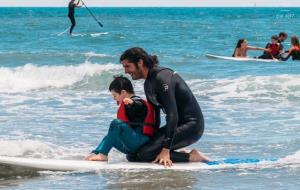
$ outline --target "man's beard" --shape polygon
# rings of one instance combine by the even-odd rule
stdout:
[[[137,69],[136,72],[132,75],[131,76],[133,80],[137,80],[143,78],[143,74],[142,70],[138,67],[135,68]]]

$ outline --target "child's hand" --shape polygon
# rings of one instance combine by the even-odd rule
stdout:
[[[129,98],[124,98],[123,101],[125,105],[132,104],[133,102],[133,100]]]

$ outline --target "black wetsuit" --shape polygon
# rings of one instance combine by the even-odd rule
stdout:
[[[282,56],[281,59],[282,61],[286,61],[287,60],[291,57],[292,57],[292,60],[300,60],[300,51],[294,50],[292,52],[285,57]]]
[[[69,33],[70,32],[71,35],[72,33],[72,32],[76,24],[75,18],[74,13],[75,15],[75,10],[76,4],[75,4],[71,2],[70,2],[68,6],[68,11],[69,9],[68,14],[68,16],[70,20],[72,25],[71,25],[70,29]]]
[[[141,147],[135,155],[128,155],[127,157],[129,161],[136,161],[149,162],[153,161],[163,148],[170,149],[170,157],[173,162],[189,162],[189,154],[174,151],[174,150],[191,145],[192,144],[199,140],[203,133],[204,129],[204,119],[199,105],[196,99],[187,85],[181,77],[170,69],[159,67],[155,67],[149,71],[147,78],[144,84],[144,88],[147,99],[150,102],[154,105],[157,120],[156,125],[160,126],[160,108],[166,113],[166,125],[160,128],[153,138],[147,143]]]
[[[278,39],[278,43],[279,43],[281,51],[282,50],[284,50],[283,41],[282,41]]]
[[[132,128],[141,127],[143,126],[144,120],[147,114],[147,107],[143,101],[139,96],[133,96],[130,98],[134,101],[133,102],[132,104],[125,105],[125,109],[129,122],[130,120],[129,124]]]

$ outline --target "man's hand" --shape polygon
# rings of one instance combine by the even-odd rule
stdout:
[[[157,163],[165,166],[166,167],[171,167],[172,165],[172,161],[170,159],[170,151],[169,149],[163,148],[160,153],[153,162],[153,163]]]
[[[79,5],[81,1],[82,0],[78,0],[77,5],[76,3],[76,7],[80,8],[82,5]],[[83,5],[83,2],[82,3]]]

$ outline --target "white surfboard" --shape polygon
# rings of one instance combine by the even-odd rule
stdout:
[[[221,56],[210,54],[206,54],[205,56],[212,59],[220,59],[224,60],[239,61],[249,61],[264,62],[279,62],[278,60],[266,59],[251,58],[249,57],[241,58],[243,57],[235,57]]]
[[[165,168],[164,166],[152,163],[123,162],[105,162],[97,161],[75,160],[69,160],[47,159],[30,158],[14,157],[0,156],[0,165],[6,165],[10,166],[15,167],[17,166],[40,171],[88,171],[111,170],[116,170],[129,169],[136,170],[145,169],[160,170],[164,169],[179,170],[207,170],[237,168],[254,168],[261,164],[265,167],[270,166],[272,167],[276,163],[277,159],[259,160],[261,159],[234,159],[225,159],[217,161],[213,161],[208,163],[197,162],[191,163],[175,163],[170,167]]]
[[[68,160],[48,159],[28,158],[14,157],[0,156],[0,165],[16,166],[34,169],[41,171],[47,171],[45,170],[54,171],[95,171],[99,170],[122,169],[165,169],[164,166],[152,163],[146,163],[124,162],[105,162],[97,161],[75,160]],[[175,163],[172,167],[167,169],[182,170],[193,170],[208,169],[209,165],[202,163]]]

